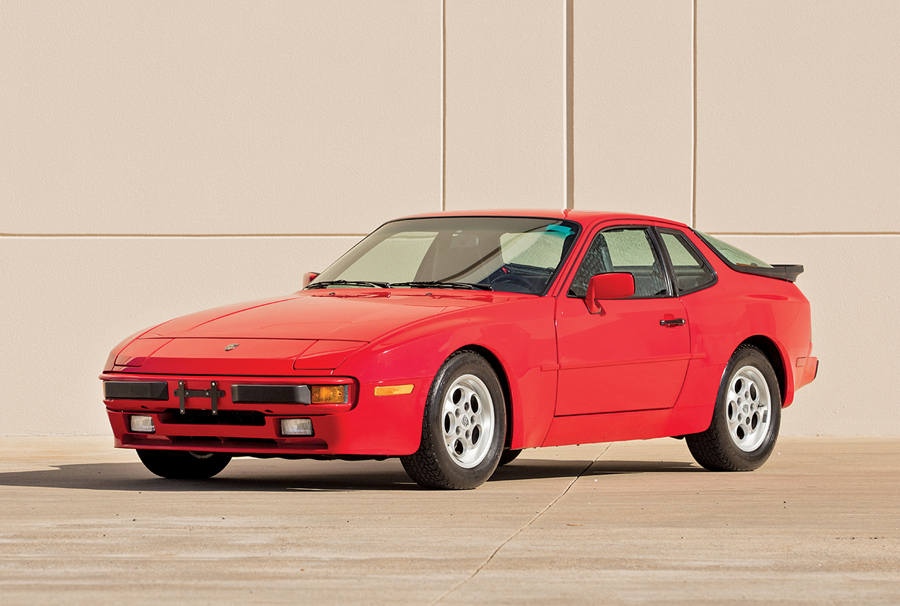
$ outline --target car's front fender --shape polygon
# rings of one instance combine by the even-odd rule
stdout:
[[[553,312],[555,300],[550,297],[523,297],[472,309],[455,310],[405,327],[371,343],[353,354],[334,373],[356,377],[362,385],[377,386],[424,380],[423,385],[430,385],[439,368],[453,352],[470,347],[480,348],[499,364],[511,398],[510,409],[511,447],[516,448],[540,445],[548,429],[554,413],[556,394],[556,340]],[[417,401],[416,414],[421,418],[427,399],[427,389],[423,389]],[[384,398],[386,406],[390,398]]]

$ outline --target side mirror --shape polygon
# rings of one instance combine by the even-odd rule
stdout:
[[[591,314],[602,313],[601,300],[621,299],[633,296],[635,292],[634,276],[629,273],[608,273],[594,276],[589,280],[585,302]]]
[[[303,275],[302,283],[303,289],[307,286],[314,280],[318,277],[319,273],[315,272],[308,272]]]

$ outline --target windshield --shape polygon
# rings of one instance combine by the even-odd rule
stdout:
[[[505,217],[439,217],[395,221],[384,225],[363,240],[313,281],[307,288],[352,287],[462,288],[514,292],[539,295],[544,293],[569,252],[580,229],[578,225],[569,221],[533,218]]]

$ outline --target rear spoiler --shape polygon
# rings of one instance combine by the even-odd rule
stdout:
[[[771,267],[763,267],[728,263],[731,268],[738,272],[779,279],[792,282],[795,282],[797,278],[804,270],[803,265],[785,264],[775,264]]]

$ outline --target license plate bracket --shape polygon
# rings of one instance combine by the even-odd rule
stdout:
[[[178,388],[174,393],[179,399],[179,408],[180,414],[185,414],[186,410],[186,398],[209,398],[211,401],[211,415],[218,415],[217,407],[218,399],[224,397],[224,391],[218,389],[218,385],[216,381],[212,381],[210,388],[205,390],[201,389],[187,389],[184,381],[178,381]]]

